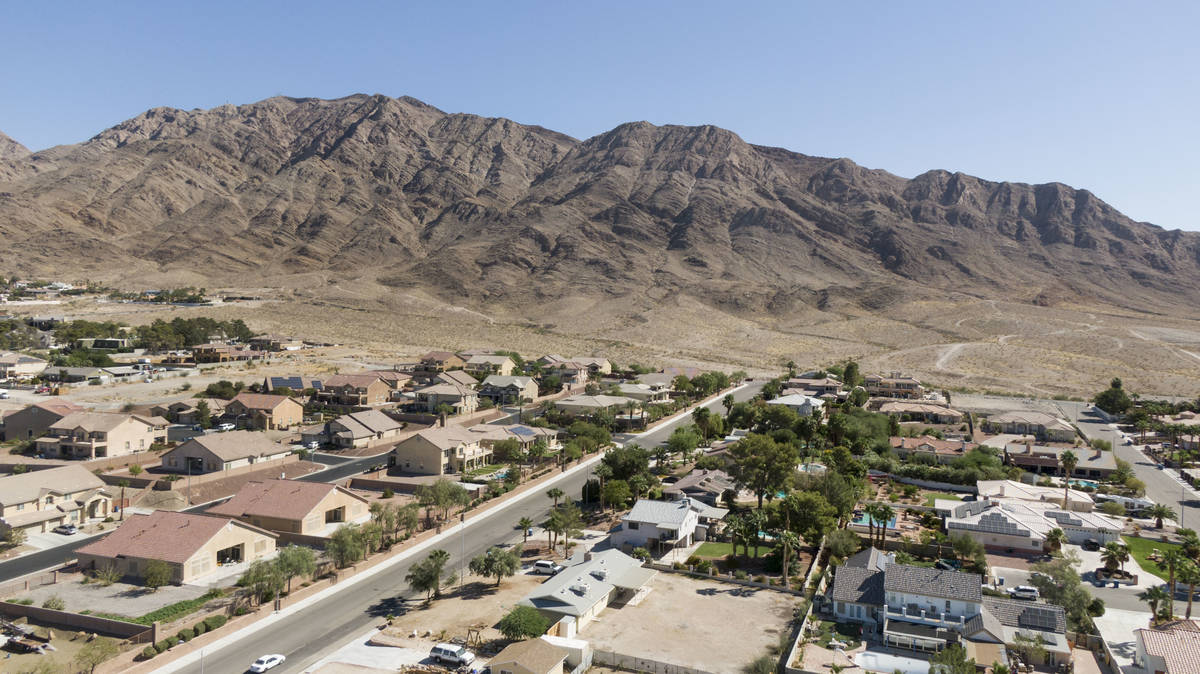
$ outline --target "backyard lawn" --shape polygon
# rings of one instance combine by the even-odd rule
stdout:
[[[1164,552],[1168,549],[1182,547],[1177,544],[1167,543],[1130,536],[1122,536],[1123,539],[1128,546],[1131,557],[1136,560],[1139,566],[1144,570],[1157,576],[1161,579],[1167,580],[1169,576],[1167,569],[1150,560],[1149,556],[1155,548],[1160,552]]]
[[[734,553],[733,547],[733,543],[715,542],[704,542],[699,547],[694,554],[699,557],[706,558],[721,558]],[[751,555],[753,552],[753,546],[751,546]],[[769,549],[764,546],[759,549]]]
[[[822,620],[819,624],[819,631],[812,641],[822,648],[829,649],[831,640],[835,638],[846,645],[845,650],[851,650],[857,648],[861,641],[861,626],[853,623],[838,623]]]
[[[930,507],[934,506],[936,499],[960,501],[962,500],[961,495],[948,493],[934,492],[926,493],[925,505]]]

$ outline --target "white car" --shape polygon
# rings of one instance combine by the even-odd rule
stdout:
[[[216,427],[218,431],[223,432],[231,431],[236,429],[236,425],[232,423],[222,423]]]
[[[548,575],[555,575],[566,568],[549,560],[537,560],[532,566],[531,570],[533,574]]]
[[[447,663],[455,665],[469,665],[474,662],[476,656],[470,651],[459,645],[446,643],[440,643],[431,648],[430,657],[437,663]]]
[[[286,659],[284,655],[280,654],[273,654],[269,655],[264,655],[251,664],[249,671],[258,674],[273,668],[283,663]]]
[[[1009,595],[1014,599],[1035,600],[1039,598],[1040,594],[1039,590],[1035,587],[1022,585],[1017,587],[1010,588],[1008,591]]]

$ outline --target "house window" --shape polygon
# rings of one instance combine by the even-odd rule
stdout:
[[[845,614],[846,611],[844,602],[838,602],[837,607],[837,612],[843,614]]]
[[[951,607],[951,602],[950,600],[946,600],[945,605],[945,609],[946,611],[950,611]]]
[[[628,523],[628,528],[632,530],[636,530],[640,528],[640,523],[632,521]]]

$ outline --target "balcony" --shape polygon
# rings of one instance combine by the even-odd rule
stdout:
[[[965,624],[966,620],[963,616],[956,616],[947,612],[933,611],[912,604],[899,608],[887,607],[886,614],[889,619],[962,629]]]

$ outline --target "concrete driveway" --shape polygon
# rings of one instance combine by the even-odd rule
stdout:
[[[29,533],[25,544],[38,550],[46,550],[70,543],[88,539],[108,532],[102,531],[91,533],[87,533],[80,531],[73,535],[64,535],[48,531],[44,533]]]

